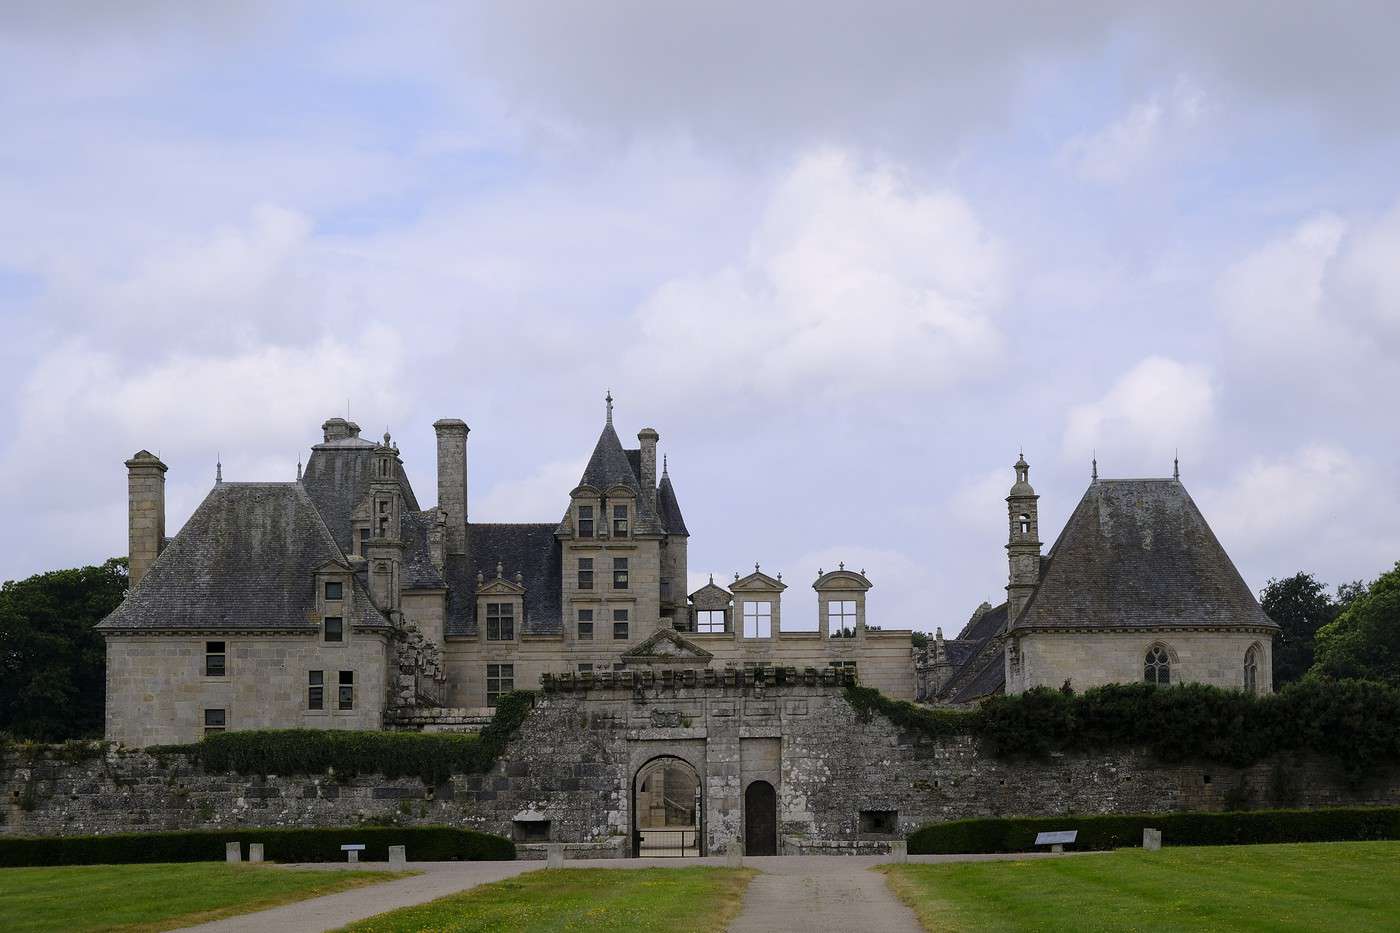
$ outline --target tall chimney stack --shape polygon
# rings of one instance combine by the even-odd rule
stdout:
[[[163,548],[165,535],[165,474],[168,468],[158,457],[143,449],[134,454],[125,464],[128,470],[129,513],[129,586],[133,589],[138,585]]]
[[[660,436],[654,428],[646,427],[639,432],[642,494],[648,512],[654,515],[656,511],[657,482],[656,459],[656,448]]]
[[[455,419],[440,419],[433,424],[437,437],[437,460],[438,506],[447,516],[444,538],[445,550],[448,555],[466,554],[467,481],[466,442],[469,428],[463,420]]]

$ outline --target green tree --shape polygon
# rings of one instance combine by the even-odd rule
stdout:
[[[1373,680],[1400,686],[1400,561],[1396,566],[1355,595],[1336,619],[1319,630],[1316,637],[1316,661],[1308,676],[1330,679],[1350,678]]]
[[[115,558],[101,565],[47,572],[19,581],[6,581],[0,589],[0,730],[19,737],[47,740],[100,736],[103,729],[105,644],[93,627],[122,601],[127,587],[126,558]]]
[[[1327,594],[1325,586],[1308,573],[1300,572],[1286,578],[1269,580],[1261,595],[1260,602],[1265,612],[1282,629],[1273,648],[1273,674],[1275,687],[1299,680],[1312,666],[1314,659],[1314,638],[1318,629],[1334,620],[1339,610],[1338,604]]]

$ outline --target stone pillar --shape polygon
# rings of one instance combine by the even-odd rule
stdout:
[[[656,463],[656,449],[660,434],[653,428],[648,427],[641,430],[638,435],[640,450],[641,482],[644,507],[643,511],[654,515],[656,511],[657,478]]]
[[[359,863],[359,850],[353,849],[347,850],[347,861],[350,863]]]
[[[128,472],[129,514],[129,585],[132,590],[137,587],[163,548],[165,533],[165,475],[168,467],[149,451],[141,450],[125,462]]]
[[[1143,833],[1143,837],[1142,848],[1147,851],[1156,851],[1160,850],[1162,843],[1162,834],[1160,830],[1151,828],[1144,828]]]
[[[546,844],[546,868],[562,868],[564,861],[564,848],[563,844],[557,843]]]
[[[403,845],[388,846],[389,867],[391,871],[402,871],[406,869],[406,847]]]
[[[448,555],[466,554],[467,490],[466,444],[469,427],[461,419],[440,419],[433,424],[437,437],[437,460],[438,508],[446,513],[445,548]]]
[[[730,841],[725,850],[726,860],[726,866],[732,868],[740,868],[743,864],[743,851],[742,844],[737,838]]]
[[[908,859],[907,844],[907,840],[896,840],[890,843],[890,859],[892,863],[899,864],[907,863]]]
[[[226,843],[226,863],[241,863],[241,844],[236,841]]]
[[[249,848],[249,856],[248,861],[251,863],[262,863],[264,860],[264,844],[260,843],[250,843]]]

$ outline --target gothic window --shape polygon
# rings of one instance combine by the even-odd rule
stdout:
[[[1245,691],[1252,694],[1258,692],[1258,658],[1259,652],[1257,646],[1251,646],[1246,652],[1244,660],[1244,685]]]
[[[324,598],[328,601],[337,601],[342,599],[343,586],[341,582],[326,582],[324,586]]]
[[[725,614],[724,610],[698,610],[696,616],[697,632],[704,633],[722,633],[726,631]]]
[[[204,713],[204,735],[224,732],[226,728],[226,710],[222,708],[205,708]]]
[[[580,590],[593,590],[593,558],[578,558],[577,587]]]
[[[486,693],[487,706],[496,707],[499,697],[514,691],[514,673],[513,664],[487,664]]]
[[[324,621],[324,640],[327,642],[343,642],[343,617],[326,617]]]
[[[308,671],[308,710],[322,710],[324,706],[324,671],[318,670]]]
[[[830,600],[828,604],[828,626],[830,637],[835,638],[848,638],[855,637],[857,628],[856,617],[856,602],[852,600]]]
[[[627,640],[629,637],[629,609],[615,609],[613,612],[613,638],[616,640]]]
[[[497,641],[514,639],[514,606],[510,603],[488,603],[486,607],[487,611],[487,640]]]
[[[629,583],[628,579],[629,573],[629,559],[624,557],[615,557],[613,560],[613,589],[628,589]]]
[[[745,638],[771,638],[772,632],[772,603],[768,601],[744,601],[743,606],[743,634]]]
[[[338,682],[338,709],[343,710],[354,710],[354,671],[340,671]]]
[[[616,537],[626,537],[628,534],[628,509],[627,505],[613,505],[613,535]]]
[[[1154,644],[1148,651],[1145,658],[1144,677],[1146,683],[1162,685],[1167,685],[1171,683],[1170,664],[1170,658],[1164,646]]]
[[[578,640],[592,640],[594,636],[594,611],[591,609],[578,609],[577,632]]]
[[[590,539],[594,537],[594,523],[593,506],[589,505],[580,505],[578,508],[578,536],[581,538],[588,538]]]
[[[224,641],[206,641],[205,672],[207,677],[224,677],[226,673],[226,646]]]

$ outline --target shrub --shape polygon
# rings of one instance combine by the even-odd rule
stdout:
[[[1199,812],[1128,815],[966,819],[922,826],[908,836],[908,851],[912,854],[989,853],[1032,851],[1035,837],[1040,831],[1079,830],[1075,848],[1085,850],[1140,846],[1144,827],[1162,830],[1164,845],[1198,846],[1273,843],[1400,839],[1400,807],[1379,807],[1208,813]]]
[[[347,856],[340,849],[341,844],[365,844],[362,859],[385,862],[389,845],[406,845],[409,859],[426,861],[515,859],[515,843],[499,836],[450,827],[416,827],[394,828],[363,827],[329,829],[241,829],[68,837],[0,837],[0,867],[211,861],[224,860],[226,842],[263,843],[267,860],[283,862],[343,862]]]
[[[338,775],[381,774],[388,778],[416,776],[430,786],[442,783],[453,774],[481,773],[490,769],[533,706],[533,692],[519,691],[500,697],[492,720],[478,735],[443,733],[382,732],[302,729],[236,731],[212,734],[197,743],[179,746],[156,746],[147,750],[154,755],[189,754],[207,771],[267,775],[317,775],[332,770]]]

